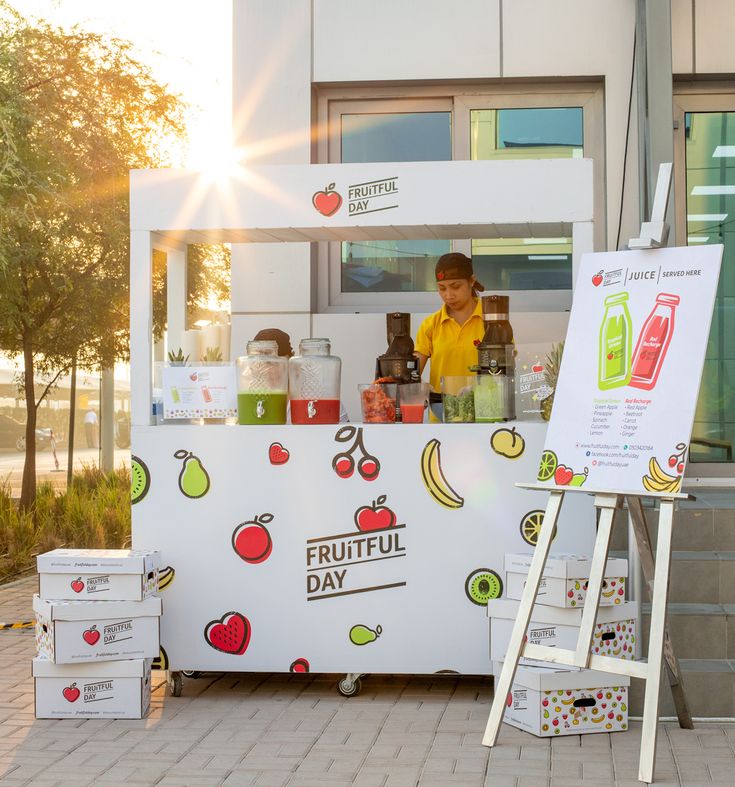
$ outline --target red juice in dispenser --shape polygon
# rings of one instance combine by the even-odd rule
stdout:
[[[632,356],[630,386],[646,390],[650,390],[654,388],[658,379],[674,330],[674,318],[675,308],[680,302],[679,296],[671,294],[661,293],[657,296],[654,308],[646,320],[642,328]]]
[[[340,412],[340,399],[318,399],[314,400],[300,399],[291,399],[290,402],[292,424],[335,424],[339,422]]]

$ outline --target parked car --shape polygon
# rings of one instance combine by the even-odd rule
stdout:
[[[20,452],[26,451],[26,436],[25,438],[26,425],[8,416],[0,414],[0,449],[14,448]],[[50,449],[52,429],[48,428],[36,428],[35,432],[36,438],[36,450]]]

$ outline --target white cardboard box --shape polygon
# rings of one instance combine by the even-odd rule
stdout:
[[[506,705],[505,722],[540,737],[548,737],[589,733],[622,731],[628,729],[628,697],[629,677],[592,670],[572,670],[551,666],[540,667],[528,666],[519,666]],[[499,676],[502,665],[495,663],[494,668],[495,674]]]
[[[36,616],[36,638],[38,655],[57,664],[68,664],[108,660],[156,658],[159,652],[159,620],[161,613],[161,599],[153,596],[141,601],[116,601],[44,600],[34,594],[33,605]]]
[[[591,556],[559,554],[548,558],[536,598],[538,604],[574,608],[583,606],[587,595],[587,583],[591,566]],[[626,559],[608,557],[600,600],[600,606],[616,605],[624,602],[626,578],[628,574],[628,563]],[[521,599],[533,554],[506,554],[505,559],[506,583],[505,593],[508,598]]]
[[[636,626],[635,613],[635,604],[630,601],[615,606],[601,607],[598,611],[591,650],[593,654],[631,659],[635,657]],[[530,643],[573,650],[576,648],[583,609],[560,608],[535,604],[527,634]],[[491,659],[496,662],[504,660],[519,605],[519,601],[508,599],[497,599],[488,602],[487,611],[490,622],[490,643]],[[519,663],[536,665],[545,663],[522,657]]]
[[[140,719],[146,715],[150,706],[151,684],[151,659],[142,659],[73,665],[57,665],[45,659],[34,658],[32,670],[35,689],[35,718],[103,718]]]
[[[57,549],[37,556],[37,568],[39,575],[39,596],[44,599],[80,599],[138,601],[156,593],[158,586],[158,574],[161,563],[161,557],[159,551]]]

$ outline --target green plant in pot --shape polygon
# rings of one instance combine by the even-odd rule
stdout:
[[[201,359],[205,363],[219,363],[223,362],[223,356],[221,351],[219,347],[207,347]]]
[[[544,376],[546,384],[551,390],[551,393],[540,402],[540,410],[543,420],[549,422],[553,406],[555,390],[557,385],[559,371],[564,349],[564,341],[552,345],[551,350],[547,355],[544,367]]]
[[[167,353],[169,364],[176,366],[184,366],[188,365],[189,357],[188,355],[184,355],[182,348],[177,348],[179,349],[175,352],[171,350]]]

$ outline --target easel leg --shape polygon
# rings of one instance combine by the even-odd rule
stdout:
[[[673,511],[674,501],[663,499],[660,504],[659,521],[655,571],[652,593],[651,621],[648,650],[648,674],[646,680],[639,769],[639,780],[649,783],[653,781],[655,765],[660,686],[670,566]]]
[[[575,656],[575,665],[581,668],[589,667],[590,649],[592,643],[600,596],[605,572],[615,510],[620,504],[621,498],[617,495],[595,495],[595,507],[600,509],[600,516],[591,565],[590,572]]]
[[[640,555],[641,567],[650,598],[652,598],[652,591],[655,569],[649,529],[641,499],[637,497],[627,497],[627,504],[633,525],[638,551]],[[664,630],[663,650],[664,662],[680,727],[684,729],[690,729],[694,728],[683,685],[680,666],[673,649],[667,621]]]
[[[494,697],[483,740],[483,744],[491,747],[495,745],[506,707],[506,699],[511,689],[518,663],[523,647],[539,585],[548,556],[553,535],[564,496],[563,492],[551,491],[539,536],[532,560],[513,629],[500,676],[495,683]]]

